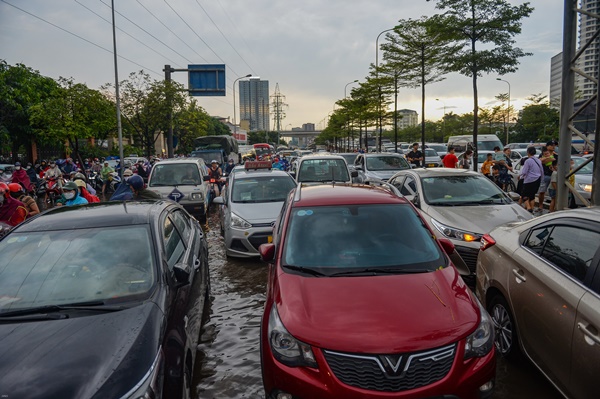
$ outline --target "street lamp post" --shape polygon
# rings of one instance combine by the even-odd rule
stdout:
[[[446,107],[446,106],[445,102],[441,100],[436,98],[435,100],[443,103],[443,123],[442,134],[442,138],[441,142],[443,143],[444,142],[445,128]]]
[[[233,100],[234,112],[233,117],[234,133],[234,137],[237,141],[237,134],[236,115],[236,106],[235,89],[235,85],[240,79],[247,78],[252,76],[252,74],[249,74],[238,78],[234,80],[233,85]]]
[[[508,98],[507,117],[508,123],[510,123],[510,106],[511,88],[510,83],[506,80],[504,80],[500,78],[496,78],[496,80],[501,81],[502,81],[508,84]],[[506,129],[506,144],[510,143],[509,142],[509,133],[508,131],[509,129],[507,124]]]
[[[378,148],[381,153],[382,126],[381,105],[381,85],[378,88],[378,102],[379,124],[379,141]],[[379,38],[383,33],[394,30],[396,28],[391,28],[383,31],[379,33],[376,39],[376,52],[375,67],[376,79],[378,79],[378,48],[379,50],[378,41]]]
[[[353,81],[346,84],[344,90],[344,98],[347,98],[347,87],[352,84],[358,82],[358,80],[353,80]]]

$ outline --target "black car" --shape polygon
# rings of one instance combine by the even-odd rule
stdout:
[[[181,206],[169,201],[147,202],[105,203],[53,209],[22,223],[0,241],[0,395],[17,398],[152,398],[189,396],[191,379],[205,302],[209,292],[208,255],[207,243],[200,225]]]

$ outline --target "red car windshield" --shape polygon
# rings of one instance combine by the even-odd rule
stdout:
[[[354,269],[385,268],[396,270],[401,273],[404,268],[407,272],[430,271],[446,266],[447,261],[431,233],[424,225],[411,206],[403,204],[376,204],[372,205],[358,205],[326,206],[292,209],[285,241],[283,265],[310,268],[327,275]]]

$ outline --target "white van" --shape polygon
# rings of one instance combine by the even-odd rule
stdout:
[[[450,136],[448,139],[448,146],[454,146],[456,153],[460,153],[465,151],[469,148],[474,149],[473,135],[459,135],[457,136]],[[491,134],[486,135],[477,135],[477,149],[480,150],[493,151],[496,146],[502,149],[503,145],[497,135]]]

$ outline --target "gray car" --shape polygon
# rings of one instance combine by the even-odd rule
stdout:
[[[326,153],[310,155],[301,157],[292,164],[290,173],[298,183],[322,183],[336,181],[334,182],[352,183],[352,177],[357,175],[355,171],[350,171],[345,158],[343,156]]]
[[[246,168],[229,175],[228,182],[221,196],[215,198],[213,202],[220,205],[220,229],[224,239],[227,256],[248,258],[259,256],[258,248],[261,244],[272,242],[272,226],[280,211],[287,194],[297,185],[289,174],[283,171],[275,169],[254,169]],[[252,165],[248,161],[246,165]]]
[[[500,355],[520,363],[524,354],[567,398],[584,399],[598,397],[597,381],[600,362],[600,208],[596,207],[550,213],[526,222],[500,226],[483,237],[480,253],[477,262],[477,295],[492,317],[496,331],[496,348]]]
[[[354,165],[355,169],[358,173],[356,180],[357,183],[363,183],[368,180],[375,180],[386,181],[399,171],[403,170],[410,169],[410,165],[403,155],[392,153],[366,153],[362,154],[358,154],[355,160]]]
[[[481,237],[497,226],[508,222],[525,221],[531,219],[532,215],[516,203],[505,193],[486,177],[479,173],[461,169],[439,168],[425,169],[419,168],[398,172],[389,180],[404,196],[415,204],[425,219],[429,223],[438,237],[450,239],[454,244],[472,278],[476,269],[476,263]]]

